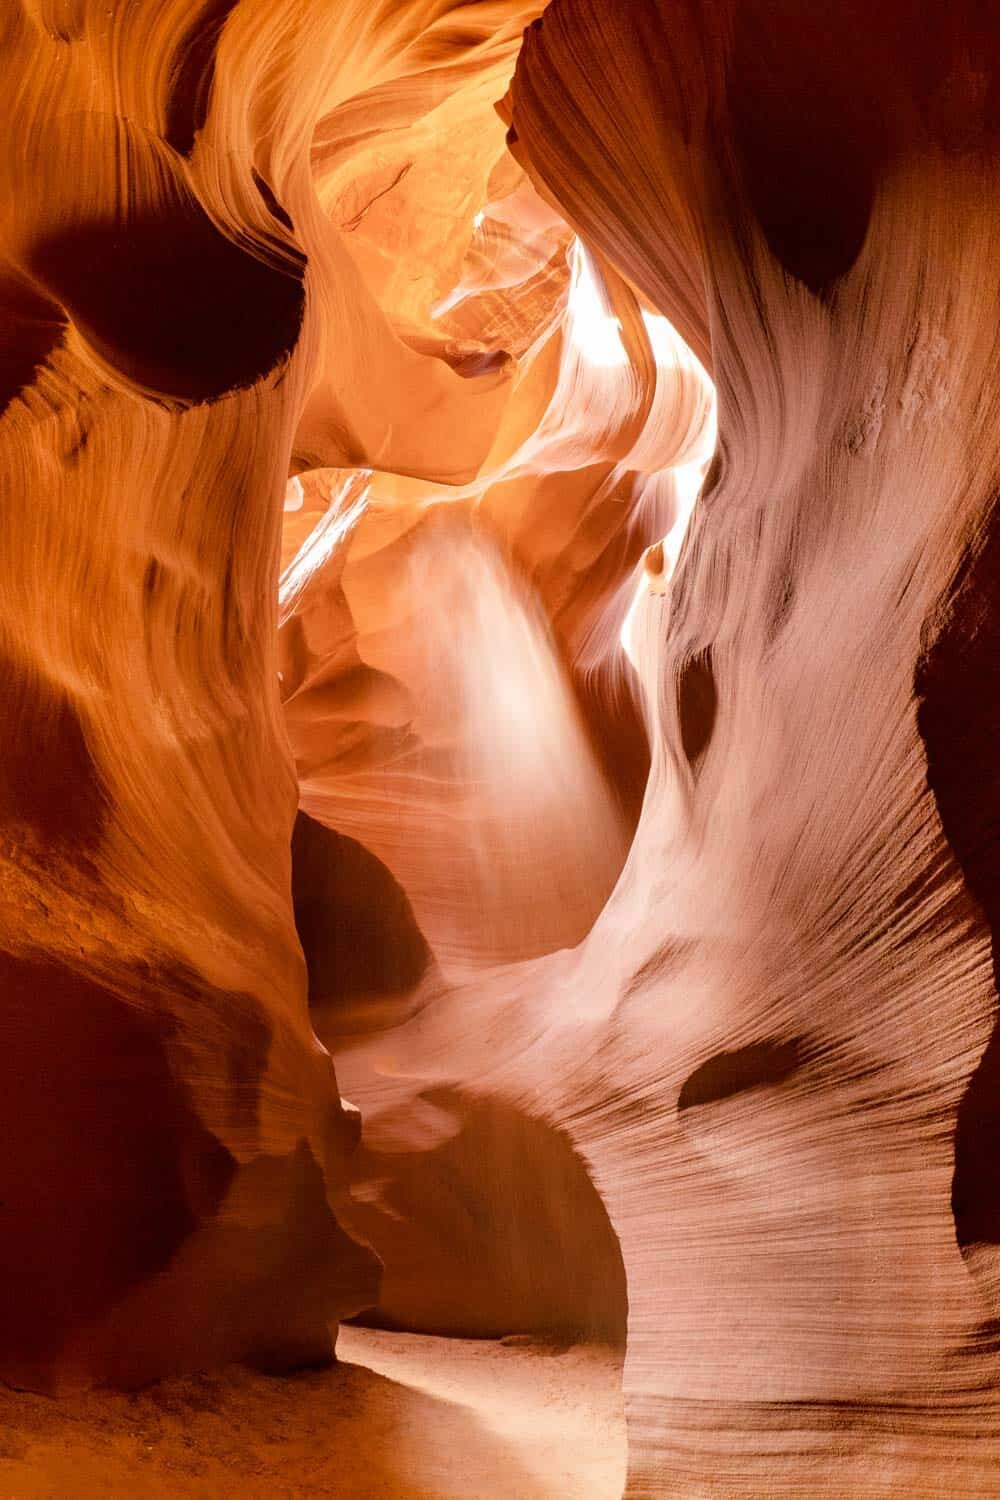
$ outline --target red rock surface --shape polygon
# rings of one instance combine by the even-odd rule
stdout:
[[[330,1360],[339,1320],[361,1313],[393,1334],[589,1339],[623,1347],[629,1497],[997,1495],[1000,1296],[995,924],[999,919],[997,544],[1000,24],[984,5],[713,0],[378,0],[11,0],[0,20],[0,63],[11,97],[0,149],[0,446],[5,502],[0,571],[0,1226],[0,1381],[41,1392],[144,1382],[238,1360],[278,1368]],[[409,1493],[390,1463],[384,1493]]]

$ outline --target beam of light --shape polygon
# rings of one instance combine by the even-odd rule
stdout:
[[[698,462],[677,466],[672,471],[675,479],[678,508],[677,518],[662,542],[664,557],[663,570],[666,580],[670,579],[676,566],[694,507],[702,486],[708,462]]]
[[[632,601],[621,626],[620,641],[623,651],[634,668],[639,668],[635,647],[634,633],[636,616],[648,595],[665,595],[676,566],[694,507],[704,480],[708,462],[701,460],[662,471],[673,481],[675,501],[675,519],[666,535],[647,549],[637,574]],[[672,335],[677,338],[671,327],[667,324]]]
[[[304,503],[304,490],[299,476],[293,476],[288,480],[283,507],[284,513],[292,513],[302,510]]]
[[[641,317],[647,333],[654,360],[658,366],[677,365],[683,358],[693,358],[690,350],[667,318],[660,314],[642,308]]]
[[[619,319],[608,312],[592,262],[582,242],[577,238],[574,243],[571,258],[571,278],[568,297],[567,331],[570,341],[587,363],[598,368],[619,368],[630,362],[621,335]]]
[[[283,624],[293,612],[297,601],[311,578],[325,563],[339,544],[346,538],[368,506],[371,480],[371,470],[360,470],[349,474],[332,493],[329,507],[282,574],[279,583],[279,624]]]

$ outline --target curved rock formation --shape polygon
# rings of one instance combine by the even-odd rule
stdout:
[[[3,915],[0,933],[8,1112],[2,1161],[5,1302],[0,1377],[46,1390],[93,1382],[136,1384],[176,1368],[241,1357],[272,1365],[330,1357],[335,1319],[374,1300],[376,1259],[341,1230],[335,1215],[359,1132],[305,1011],[305,968],[292,919],[289,842],[297,792],[279,707],[274,608],[282,495],[290,468],[311,462],[381,464],[433,480],[472,477],[489,453],[512,388],[512,362],[426,337],[415,300],[403,307],[375,277],[363,231],[385,167],[361,145],[371,124],[349,101],[366,94],[384,131],[394,96],[399,146],[455,95],[456,138],[467,115],[478,118],[482,170],[503,151],[503,128],[490,107],[508,77],[526,14],[515,3],[433,17],[422,3],[345,12],[259,0],[159,7],[17,0],[0,26],[0,51],[17,121],[1,151],[4,407],[0,423],[9,523],[2,567]],[[429,266],[453,225],[455,173],[439,175],[439,232],[424,242]]]
[[[305,811],[374,851],[400,881],[437,958],[454,966],[515,961],[580,941],[592,924],[621,867],[649,766],[636,680],[619,644],[644,548],[669,531],[681,508],[672,472],[705,463],[714,433],[712,394],[703,371],[662,319],[642,315],[634,295],[610,270],[598,273],[577,243],[538,347],[525,351],[497,445],[478,481],[462,489],[402,485],[388,475],[309,474],[286,519],[286,531],[301,542],[282,575],[281,685]],[[533,236],[539,213],[522,188],[520,206],[504,208],[506,222]],[[318,518],[304,540],[304,515]]]
[[[579,948],[425,995],[415,1020],[344,1061],[360,1088],[382,1072],[399,1120],[409,1072],[415,1147],[425,1127],[418,1100],[443,1087],[510,1104],[570,1140],[592,1171],[620,1241],[628,1281],[629,1496],[675,1493],[934,1493],[945,1483],[988,1495],[996,1459],[995,1264],[992,906],[992,620],[997,225],[994,30],[965,7],[901,44],[903,16],[844,5],[819,19],[759,5],[614,6],[558,0],[527,34],[505,111],[514,155],[577,230],[704,354],[719,388],[719,445],[672,583],[655,548],[646,563],[654,591],[632,615],[629,651],[642,680],[653,764],[636,838],[609,904]],[[438,1151],[449,1126],[436,1118],[425,1149]]]
[[[0,1380],[41,1390],[144,1380],[237,1358],[275,1368],[330,1358],[338,1319],[372,1308],[390,1327],[462,1335],[627,1338],[628,1498],[996,1494],[1000,1236],[996,959],[997,497],[1000,25],[982,4],[669,0],[421,0],[11,1],[0,21],[11,121],[0,149],[0,436],[6,503],[0,578],[0,1003],[5,1114],[0,1160]],[[340,1100],[330,1054],[366,1122]]]
[[[340,1106],[330,1059],[311,1031],[289,890],[289,840],[297,793],[278,705],[273,608],[280,510],[293,436],[314,377],[321,297],[307,263],[312,183],[296,181],[296,132],[308,137],[330,89],[334,20],[315,16],[306,28],[284,7],[124,7],[14,5],[1,35],[5,76],[17,80],[18,131],[5,140],[3,261],[10,346],[1,434],[8,514],[3,564],[2,690],[7,749],[0,771],[4,831],[2,947],[6,1104],[2,1167],[4,1312],[0,1375],[45,1390],[94,1381],[134,1384],[176,1368],[242,1356],[273,1365],[330,1357],[331,1323],[374,1299],[376,1261],[341,1230],[333,1212],[357,1138],[357,1118]],[[275,83],[312,66],[312,114],[287,118]]]
[[[658,733],[643,817],[623,880],[579,957],[572,982],[590,998],[592,1042],[573,1041],[571,1087],[553,1090],[559,1049],[537,1068],[549,1117],[574,1120],[621,1239],[629,1286],[630,1491],[638,1497],[716,1483],[737,1494],[792,1493],[811,1459],[839,1453],[834,1471],[811,1473],[809,1493],[880,1494],[949,1483],[986,1493],[972,1432],[995,1437],[994,1358],[983,1330],[997,1314],[988,1213],[982,1209],[993,1128],[982,1111],[992,1064],[980,1061],[995,1001],[990,958],[990,809],[967,781],[986,721],[956,722],[958,641],[989,654],[990,547],[982,541],[995,495],[997,29],[970,6],[942,15],[841,4],[822,16],[791,6],[638,3],[625,9],[558,0],[526,38],[513,88],[514,151],[664,314],[695,335],[692,288],[671,257],[701,268],[719,400],[719,449],[668,601],[641,620]],[[630,131],[608,104],[627,73]],[[990,695],[990,675],[977,673],[973,701]],[[650,254],[650,194],[660,255]]]

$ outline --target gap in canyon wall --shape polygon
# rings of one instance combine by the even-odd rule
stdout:
[[[0,419],[5,525],[0,574],[0,1005],[5,1112],[0,1164],[0,1378],[100,1420],[100,1389],[218,1378],[213,1399],[267,1425],[258,1372],[323,1368],[341,1342],[419,1383],[430,1428],[468,1384],[472,1433],[498,1423],[481,1456],[497,1494],[507,1460],[527,1500],[599,1494],[532,1446],[529,1389],[559,1404],[540,1361],[564,1358],[610,1458],[593,1482],[637,1500],[682,1496],[998,1495],[997,884],[997,513],[1000,27],[988,6],[767,0],[167,0],[9,0],[0,27],[10,118],[0,151]],[[399,1398],[347,1362],[321,1376],[400,1441]],[[46,1429],[40,1410],[8,1393],[12,1430]],[[444,1500],[455,1474],[432,1457],[422,1500]],[[408,1494],[387,1455],[371,1481]],[[611,1404],[624,1396],[627,1476]]]

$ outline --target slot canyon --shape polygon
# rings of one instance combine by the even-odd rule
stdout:
[[[92,0],[0,0],[0,59],[9,99],[0,148],[0,731],[0,1497],[9,1500],[1000,1500],[1000,671],[1000,8],[986,0]]]

